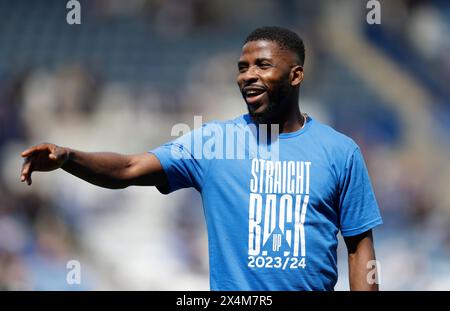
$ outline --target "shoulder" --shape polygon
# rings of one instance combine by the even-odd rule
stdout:
[[[336,154],[343,154],[350,155],[354,153],[359,147],[353,139],[330,126],[313,119],[313,126],[311,126],[311,133],[319,144],[323,145],[324,148],[332,150]]]
[[[342,170],[346,168],[351,161],[355,154],[359,149],[359,147],[353,139],[346,135],[338,131],[330,126],[313,119],[313,123],[310,129],[310,136],[313,144],[316,145],[316,150],[329,164],[336,171],[336,176],[340,176]]]

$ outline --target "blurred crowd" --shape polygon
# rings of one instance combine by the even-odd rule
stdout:
[[[172,126],[179,122],[193,126],[193,115],[201,115],[204,121],[232,118],[247,111],[235,83],[236,63],[244,37],[256,26],[276,24],[289,27],[301,33],[306,45],[306,77],[300,96],[300,109],[354,138],[363,150],[385,224],[375,231],[375,246],[381,265],[381,289],[400,290],[450,290],[450,197],[447,189],[450,182],[450,168],[447,161],[450,150],[450,92],[446,84],[450,77],[450,5],[445,1],[381,1],[382,23],[376,27],[365,24],[365,6],[358,1],[340,1],[347,6],[334,3],[333,10],[344,10],[351,5],[361,12],[355,24],[361,40],[395,64],[398,72],[414,81],[433,101],[426,103],[426,117],[434,121],[425,129],[428,146],[439,146],[431,150],[409,147],[423,144],[419,137],[409,145],[407,118],[397,106],[408,107],[408,93],[396,102],[389,102],[382,86],[370,86],[360,77],[371,73],[354,71],[336,56],[323,36],[322,22],[330,8],[330,1],[289,1],[261,0],[237,1],[107,0],[81,1],[82,13],[81,25],[66,25],[64,1],[0,1],[0,290],[80,290],[87,289],[208,290],[207,239],[200,196],[189,188],[164,197],[156,189],[135,187],[113,191],[92,186],[63,172],[34,173],[32,187],[20,183],[21,151],[31,145],[46,141],[87,151],[144,152],[169,140]],[[339,247],[339,290],[348,288],[345,246]],[[66,279],[70,259],[80,261],[81,284],[69,284]]]

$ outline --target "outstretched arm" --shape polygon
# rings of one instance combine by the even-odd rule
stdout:
[[[114,189],[124,188],[133,185],[167,187],[167,180],[164,171],[158,159],[152,154],[146,153],[134,155],[125,155],[107,152],[84,152],[62,147],[48,143],[45,143],[29,148],[20,155],[25,158],[21,173],[21,182],[27,181],[28,186],[32,184],[31,174],[35,171],[50,171],[61,168],[69,173],[95,185],[107,188]]]
[[[375,260],[375,253],[373,243],[372,230],[369,230],[357,236],[345,237],[344,239],[347,246],[348,255],[350,290],[355,291],[378,291],[378,284],[371,279],[370,274],[375,272],[370,270],[374,268],[368,262]]]

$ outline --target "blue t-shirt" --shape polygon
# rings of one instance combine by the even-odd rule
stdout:
[[[169,193],[181,188],[193,187],[201,193],[208,234],[210,265],[210,286],[212,290],[333,290],[337,280],[337,235],[340,229],[343,236],[355,236],[383,223],[380,214],[365,164],[360,149],[353,140],[310,117],[303,128],[295,132],[278,134],[275,140],[256,140],[256,145],[277,146],[277,151],[270,157],[251,146],[251,137],[246,141],[240,133],[255,125],[247,114],[233,120],[208,123],[193,131],[151,151],[159,159],[168,179],[168,189],[159,189],[164,193]],[[238,135],[231,135],[229,130],[237,130]]]

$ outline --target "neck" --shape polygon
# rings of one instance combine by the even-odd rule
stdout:
[[[291,106],[292,108],[289,112],[282,117],[279,123],[280,129],[279,127],[280,133],[288,133],[297,131],[301,129],[306,121],[306,118],[302,115],[300,110],[297,104]]]

